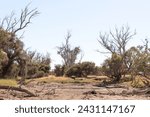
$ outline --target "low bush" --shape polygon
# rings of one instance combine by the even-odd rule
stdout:
[[[76,64],[70,67],[70,68],[65,71],[65,76],[69,77],[73,77],[73,76],[77,77],[81,77],[82,76],[82,72],[80,64]]]
[[[60,64],[56,65],[55,66],[54,72],[55,76],[63,76],[64,75],[65,67],[64,65],[58,65]]]
[[[89,75],[93,74],[95,71],[95,63],[91,62],[83,62],[81,63],[75,64],[65,71],[65,76],[72,77],[72,76],[79,77],[87,77]]]

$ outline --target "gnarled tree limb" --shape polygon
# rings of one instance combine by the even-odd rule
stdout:
[[[27,96],[33,97],[37,96],[35,94],[31,92],[26,89],[21,88],[12,86],[6,86],[0,85],[0,89],[14,90],[16,91],[23,92],[27,94],[29,95]]]

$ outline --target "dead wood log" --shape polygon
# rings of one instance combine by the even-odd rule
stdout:
[[[35,97],[36,95],[35,94],[31,92],[26,89],[20,88],[19,87],[7,86],[0,85],[0,89],[14,90],[17,91],[23,92],[27,94],[31,97]]]
[[[150,88],[142,90],[133,90],[132,93],[135,94],[141,95],[150,94]]]

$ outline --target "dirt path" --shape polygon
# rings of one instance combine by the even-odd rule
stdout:
[[[96,84],[86,83],[64,83],[66,84],[60,83],[52,83],[32,82],[23,87],[38,95],[35,97],[28,97],[27,94],[18,92],[16,91],[0,90],[0,99],[8,99],[23,100],[30,99],[49,100],[76,100],[80,99],[89,100],[94,100],[117,99],[145,99],[149,100],[150,99],[150,95],[149,94],[145,95],[141,94],[135,94],[135,91],[140,89],[131,88],[127,88],[123,86],[117,86],[101,87],[97,87]]]

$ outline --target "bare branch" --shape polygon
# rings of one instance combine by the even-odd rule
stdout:
[[[115,32],[114,34],[111,30],[108,35],[106,32],[105,34],[101,34],[100,32],[100,40],[97,41],[106,49],[112,53],[117,52],[121,53],[119,54],[124,54],[126,50],[126,46],[128,41],[136,34],[135,32],[133,33],[130,32],[130,29],[127,25],[126,27],[122,26],[120,30],[117,28],[115,28]]]
[[[39,13],[36,8],[30,11],[29,10],[27,5],[23,11],[22,9],[21,15],[19,21],[20,24],[18,28],[16,28],[13,32],[15,33],[23,29],[28,26],[29,23],[31,23],[31,19],[37,15],[39,14]]]
[[[27,27],[28,25],[29,24],[30,24],[32,19],[40,13],[37,11],[37,8],[30,10],[29,9],[29,5],[27,5],[22,11],[21,9],[21,13],[19,18],[17,18],[16,19],[15,14],[13,11],[10,16],[8,16],[3,19],[2,20],[0,26],[0,28],[2,28],[8,32],[16,34],[17,32]]]

